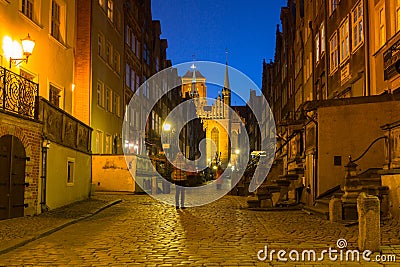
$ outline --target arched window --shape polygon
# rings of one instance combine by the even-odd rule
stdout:
[[[214,143],[216,146],[216,147],[212,149],[212,154],[214,157],[215,153],[219,153],[219,130],[215,127],[214,127],[211,132],[211,138]]]

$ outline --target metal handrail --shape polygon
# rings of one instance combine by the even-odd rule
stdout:
[[[374,144],[378,141],[382,139],[388,139],[388,137],[386,136],[382,136],[374,140],[362,154],[357,158],[353,160],[352,160],[350,155],[350,162],[353,163],[357,162],[359,160],[363,157],[365,156],[365,155]]]

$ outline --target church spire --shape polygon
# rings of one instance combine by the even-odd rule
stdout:
[[[226,67],[225,71],[224,84],[224,89],[226,89],[230,90],[229,74],[228,71],[228,52],[226,49]]]

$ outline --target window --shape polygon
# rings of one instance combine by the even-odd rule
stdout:
[[[353,51],[361,45],[363,41],[363,11],[362,0],[352,11],[352,23],[353,43],[353,48],[352,46]]]
[[[113,1],[111,0],[107,0],[107,15],[110,20],[113,21]]]
[[[395,0],[396,4],[395,8],[395,12],[396,26],[396,31],[397,33],[400,29],[400,0]]]
[[[106,110],[110,112],[112,112],[112,93],[111,89],[107,88],[106,93],[106,99],[105,97],[106,104],[105,102],[106,106]]]
[[[97,104],[102,107],[104,107],[104,84],[100,81],[98,81],[97,84]]]
[[[120,101],[120,96],[116,94],[114,94],[113,108],[113,112],[119,117],[121,116]]]
[[[379,9],[378,10],[378,48],[382,47],[385,43],[386,41],[386,37],[385,18],[385,9],[384,4],[382,7],[381,5]]]
[[[101,154],[103,153],[103,133],[101,131],[97,130],[96,133],[96,153]]]
[[[318,32],[315,38],[315,47],[316,59],[316,63],[318,63],[320,59],[320,41],[319,34]]]
[[[338,1],[340,0],[329,0],[329,14],[331,15],[335,10],[338,4]]]
[[[130,88],[131,84],[131,79],[130,68],[129,64],[126,64],[126,74],[125,72],[126,76],[125,78],[126,84],[126,86]]]
[[[101,57],[103,57],[104,53],[104,36],[100,33],[99,32],[98,39],[98,55]]]
[[[335,33],[330,40],[330,71],[332,72],[336,70],[338,66],[338,45],[337,34]]]
[[[213,128],[211,132],[211,139],[214,144],[213,146],[212,144],[212,153],[213,151],[212,155],[214,155],[219,152],[219,130],[217,128]],[[214,146],[215,144],[215,148]]]
[[[34,0],[22,0],[21,12],[27,17],[32,20],[35,18],[33,18],[34,10]]]
[[[68,158],[67,161],[67,184],[69,185],[73,185],[74,181],[74,173],[75,163],[75,159]]]
[[[120,73],[121,68],[120,65],[120,54],[117,52],[115,52],[114,55],[114,66],[113,64],[114,70],[118,73]]]
[[[112,136],[108,134],[106,134],[105,147],[105,153],[108,154],[112,154]]]
[[[61,89],[56,88],[56,87],[51,84],[50,83],[49,90],[49,102],[56,106],[57,107],[59,107],[60,101],[60,95]]]
[[[105,5],[104,0],[98,0],[98,2],[100,6],[100,7],[104,9],[104,5],[105,7],[104,3]]]
[[[349,56],[349,21],[347,17],[340,27],[339,31],[340,33],[340,63],[344,62]]]
[[[131,35],[132,29],[128,26],[126,26],[125,41],[128,46],[131,46]]]
[[[325,30],[325,26],[323,22],[320,27],[321,45],[321,58],[324,53],[325,53],[326,49]]]
[[[134,70],[132,69],[131,68],[130,77],[130,87],[132,91],[135,91],[136,87],[135,86],[135,79],[136,75]]]
[[[109,65],[113,65],[111,64],[112,62],[112,47],[110,43],[107,43],[105,53],[105,59],[106,61]]]
[[[51,26],[51,35],[56,39],[60,41],[61,37],[60,32],[60,6],[57,2],[53,0],[52,3],[52,7]]]

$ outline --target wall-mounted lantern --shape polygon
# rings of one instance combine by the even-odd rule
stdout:
[[[10,69],[12,65],[12,63],[14,63],[16,67],[17,66],[23,62],[25,61],[27,64],[29,56],[32,55],[33,50],[35,46],[35,41],[31,39],[30,35],[29,34],[23,39],[21,39],[22,46],[23,52],[23,56],[25,56],[25,58],[19,58],[13,59],[15,58],[10,57]]]

